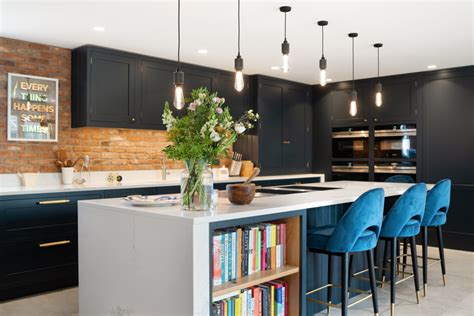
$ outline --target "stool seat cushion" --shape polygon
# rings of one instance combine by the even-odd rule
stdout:
[[[328,241],[335,229],[336,225],[324,225],[326,226],[314,227],[308,229],[308,238],[307,242],[309,248],[325,250]],[[355,252],[360,251],[364,251],[367,249],[371,249],[375,247],[377,243],[377,237],[376,233],[370,230],[365,230],[360,236],[357,241],[351,250]]]
[[[407,224],[403,227],[399,235],[399,237],[410,237],[418,235],[420,231],[420,220],[410,219]]]
[[[428,225],[425,226],[437,226],[444,225],[446,222],[447,215],[446,212],[441,212],[441,211],[436,213]]]

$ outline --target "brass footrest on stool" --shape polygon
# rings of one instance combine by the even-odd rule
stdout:
[[[372,297],[372,293],[369,291],[362,290],[353,288],[348,288],[348,292],[356,293],[361,294],[365,294],[366,296],[350,303],[349,303],[347,307],[349,308],[366,300]],[[307,297],[306,299],[309,301],[319,304],[324,305],[328,307],[341,308],[341,304],[334,304],[330,302],[323,301]],[[326,285],[320,287],[316,289],[306,292],[306,296],[316,293],[324,289],[326,289],[330,287],[335,288],[341,288],[341,285],[330,284],[326,284]],[[374,315],[378,316],[378,313]]]

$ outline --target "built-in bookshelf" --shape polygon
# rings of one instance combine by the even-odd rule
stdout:
[[[294,216],[275,220],[270,220],[259,223],[232,227],[225,229],[220,229],[213,232],[213,236],[211,262],[213,266],[211,280],[213,281],[212,290],[212,297],[213,301],[221,300],[246,291],[246,289],[266,284],[273,281],[283,282],[287,285],[285,294],[286,298],[288,313],[290,315],[298,315],[300,312],[300,271],[301,237],[300,216]],[[237,231],[239,229],[251,229],[253,227],[260,227],[260,233],[264,230],[271,235],[273,230],[267,227],[274,225],[279,228],[277,236],[284,237],[281,244],[280,250],[276,251],[276,255],[281,255],[277,265],[268,266],[267,261],[267,269],[262,269],[245,274],[241,268],[237,270],[237,277],[228,277],[226,282],[220,282],[214,278],[216,273],[219,273],[219,269],[215,269],[216,261],[215,252],[219,251],[219,247],[214,247],[214,237],[224,233]],[[233,238],[239,242],[239,236]],[[261,257],[259,262],[264,264]],[[243,251],[239,247],[237,251]],[[273,264],[277,260],[273,258]],[[220,273],[225,273],[221,269]],[[260,236],[263,241],[263,235]],[[244,235],[241,231],[240,235]]]

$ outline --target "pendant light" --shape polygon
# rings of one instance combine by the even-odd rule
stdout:
[[[239,92],[243,90],[244,88],[244,82],[242,70],[243,70],[243,59],[240,54],[240,0],[238,0],[238,52],[237,56],[234,61],[234,65],[236,73],[235,74],[235,79],[234,86],[235,90],[239,91]]]
[[[320,27],[321,25],[322,37],[322,56],[319,62],[320,74],[320,84],[321,86],[325,86],[327,82],[326,79],[326,75],[327,61],[324,55],[324,26],[328,26],[328,21],[326,21],[322,20],[317,22]]]
[[[377,48],[377,76],[378,82],[375,87],[376,88],[375,101],[376,106],[379,107],[382,105],[382,85],[380,81],[380,56],[379,49],[384,45],[381,43],[376,43],[375,42],[374,47]]]
[[[356,33],[349,33],[348,35],[352,40],[352,90],[351,95],[350,110],[349,112],[351,116],[355,116],[357,113],[357,93],[355,89],[354,74],[354,39],[359,35]]]
[[[287,13],[291,11],[291,7],[289,6],[282,6],[281,8],[280,6],[280,11],[284,13],[284,40],[282,44],[281,45],[281,50],[283,57],[282,69],[286,74],[289,70],[289,55],[290,47],[289,42],[288,42],[286,37]]]
[[[180,0],[178,0],[178,59],[177,68],[175,72],[174,73],[174,84],[175,88],[174,103],[175,108],[180,109],[184,108],[185,102],[183,90],[184,80],[184,72],[181,71],[180,66],[180,10]]]

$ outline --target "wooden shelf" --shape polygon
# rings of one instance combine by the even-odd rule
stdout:
[[[271,270],[262,271],[254,273],[250,275],[239,278],[235,281],[231,282],[227,282],[223,284],[218,286],[214,286],[212,293],[213,297],[217,297],[225,295],[236,291],[254,286],[263,283],[284,277],[290,275],[295,274],[299,272],[299,267],[295,266],[288,265],[278,268]]]

